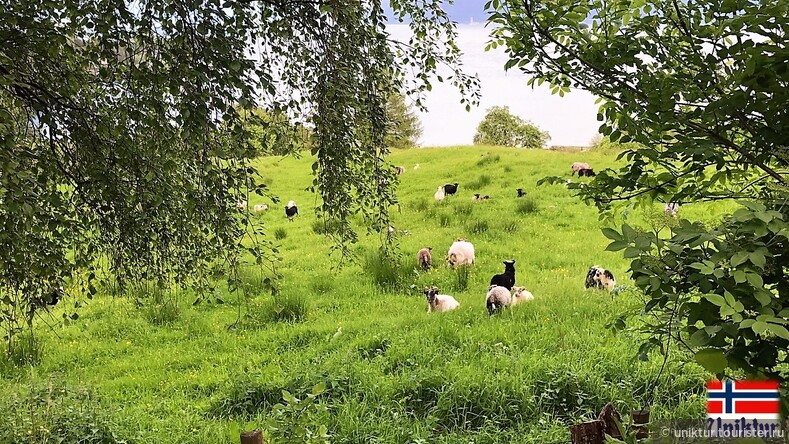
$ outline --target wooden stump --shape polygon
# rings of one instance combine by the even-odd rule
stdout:
[[[261,430],[256,430],[250,431],[241,432],[240,437],[241,444],[264,444],[263,436]]]
[[[569,427],[573,444],[603,444],[605,439],[605,425],[602,421],[597,420],[574,425]]]
[[[631,415],[633,422],[633,426],[636,431],[636,435],[637,439],[646,439],[649,435],[648,425],[650,420],[650,411],[647,407],[646,409],[632,411]]]
[[[617,411],[616,411],[611,403],[607,403],[601,411],[597,421],[602,421],[604,424],[604,433],[609,435],[614,438],[619,439],[623,438],[619,429],[619,428],[614,420],[614,417],[621,425],[621,417]]]

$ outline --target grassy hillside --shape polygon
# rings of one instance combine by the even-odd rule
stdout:
[[[628,290],[612,298],[608,293],[583,290],[587,268],[596,263],[611,269],[624,286],[628,263],[617,253],[607,252],[595,209],[578,201],[562,186],[535,187],[538,179],[547,175],[567,175],[572,161],[585,160],[598,169],[615,164],[613,155],[469,147],[397,151],[391,155],[394,164],[405,166],[398,194],[401,210],[394,215],[393,226],[408,233],[399,239],[404,260],[389,271],[375,260],[379,237],[362,235],[356,249],[358,261],[337,269],[340,258],[328,256],[332,243],[321,235],[313,210],[316,198],[304,190],[311,184],[310,158],[267,158],[259,161],[266,183],[283,201],[296,200],[302,215],[289,224],[280,205],[261,216],[271,237],[279,230],[282,276],[277,304],[261,283],[263,276],[249,269],[242,276],[256,295],[240,307],[235,296],[225,295],[225,305],[191,305],[191,295],[179,294],[175,307],[156,304],[154,297],[140,293],[144,305],[137,307],[132,299],[101,294],[80,310],[80,318],[64,327],[40,328],[41,361],[36,367],[2,367],[0,406],[13,413],[0,420],[0,442],[57,442],[52,436],[90,436],[93,442],[112,442],[112,436],[134,443],[237,443],[239,430],[264,427],[269,419],[291,430],[296,423],[316,432],[323,424],[334,443],[392,442],[545,442],[569,439],[565,425],[594,415],[610,400],[621,412],[642,406],[662,364],[658,356],[646,363],[636,360],[637,339],[608,332],[604,325],[638,299]],[[703,416],[704,403],[695,396],[702,391],[705,374],[697,367],[671,363],[659,379],[652,417]],[[515,258],[518,283],[533,292],[536,300],[490,319],[483,304],[489,279],[503,270],[502,260]],[[461,236],[476,245],[477,263],[465,280],[442,262],[450,243]],[[456,297],[462,305],[456,312],[428,315],[421,287],[431,284]],[[326,384],[314,407],[271,412],[274,404],[281,402],[283,389],[301,398],[317,384]],[[717,219],[723,207],[682,207],[684,218]],[[416,272],[416,251],[432,245],[435,268],[427,273]],[[459,194],[438,203],[432,198],[438,184],[460,182]],[[490,201],[472,202],[474,192],[492,195]],[[528,198],[515,199],[516,187],[528,191]],[[239,327],[232,328],[240,308],[243,315]],[[283,321],[292,312],[297,321]]]

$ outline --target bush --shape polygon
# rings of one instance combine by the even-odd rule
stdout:
[[[469,189],[478,189],[488,185],[492,182],[492,180],[490,176],[484,174],[479,176],[477,180],[473,182],[469,182],[467,185]]]
[[[537,212],[539,210],[537,202],[534,198],[530,197],[526,197],[518,201],[516,208],[516,212],[523,215]]]
[[[28,442],[80,444],[111,444],[128,442],[119,438],[113,430],[115,426],[110,419],[105,407],[85,388],[74,388],[50,381],[44,385],[40,383],[16,392],[6,393],[0,400],[0,407],[5,412],[0,417],[0,443],[19,443]]]
[[[282,240],[286,238],[287,236],[287,232],[284,228],[280,227],[281,228],[277,228],[274,232],[274,236],[276,240]]]
[[[473,141],[477,145],[496,145],[529,148],[543,148],[550,135],[539,128],[517,116],[511,114],[508,107],[500,107],[496,106],[487,110],[487,114],[479,125]]]
[[[508,221],[503,224],[503,230],[508,233],[513,233],[517,231],[518,229],[518,223],[514,221]]]
[[[477,166],[481,167],[492,163],[496,163],[500,161],[500,157],[498,154],[494,155],[488,153],[484,155],[477,161]]]

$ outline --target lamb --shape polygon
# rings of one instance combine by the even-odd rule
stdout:
[[[589,164],[582,162],[574,162],[571,166],[571,171],[572,169],[571,175],[583,169],[591,169],[591,167]]]
[[[295,201],[291,200],[285,208],[285,212],[286,216],[290,222],[292,222],[294,217],[299,215],[298,209],[296,205]]]
[[[457,241],[452,244],[448,252],[447,260],[452,268],[459,265],[474,264],[475,262],[475,253],[473,244],[462,238],[458,238]]]
[[[439,290],[435,286],[430,288],[425,288],[424,293],[426,296],[428,304],[427,313],[435,312],[445,312],[453,310],[459,307],[460,303],[453,297],[449,295],[438,294]]]
[[[483,200],[487,200],[491,198],[490,195],[485,195],[483,196],[478,193],[475,193],[473,197],[472,195],[472,200],[479,201]]]
[[[678,215],[680,205],[678,203],[672,202],[668,202],[664,207],[664,211],[666,214],[676,218]]]
[[[616,285],[616,281],[612,273],[608,270],[602,268],[602,267],[595,265],[590,268],[587,274],[585,282],[585,287],[587,288],[605,289],[609,291],[612,291]]]
[[[399,166],[397,166],[396,169],[396,173],[399,175],[404,173],[405,171],[405,167]]]
[[[432,258],[431,254],[432,248],[428,246],[419,250],[417,257],[418,264],[422,267],[423,271],[427,271],[431,267],[432,263]]]
[[[267,204],[258,204],[253,207],[254,211],[257,212],[267,211],[269,207],[268,206]]]
[[[517,196],[518,198],[526,196],[527,194],[528,193],[524,192],[522,188],[519,188],[515,191],[517,191]]]
[[[596,174],[593,169],[589,168],[583,168],[585,169],[580,169],[578,172],[578,176],[581,177],[585,176],[588,177],[592,177],[596,176]]]
[[[534,299],[534,297],[532,293],[528,291],[523,287],[513,287],[512,290],[511,307],[527,301],[530,301]]]
[[[494,275],[489,284],[503,287],[511,291],[515,283],[515,260],[506,260],[502,263],[506,266],[505,267],[504,273],[500,274]]]
[[[445,184],[443,188],[445,193],[447,196],[452,195],[456,193],[458,188],[459,183],[455,183],[453,184]]]
[[[495,313],[500,311],[505,308],[509,307],[511,303],[511,297],[510,290],[504,287],[495,285],[490,285],[486,298],[486,305],[488,312],[491,316]]]
[[[241,200],[236,202],[236,208],[240,210],[246,210],[248,205],[247,200]]]
[[[444,190],[442,186],[439,186],[437,191],[434,195],[435,199],[439,201],[443,200],[445,197],[445,195]]]
[[[420,164],[419,163],[415,164],[415,165],[413,169],[416,170],[420,168]]]

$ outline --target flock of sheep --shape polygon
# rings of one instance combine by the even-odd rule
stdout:
[[[486,306],[488,313],[492,315],[506,308],[534,299],[533,295],[523,287],[515,287],[515,260],[504,260],[505,269],[503,273],[492,276],[486,297]],[[450,247],[446,259],[451,268],[475,263],[475,252],[473,244],[462,238],[458,238]],[[438,287],[432,286],[424,289],[428,305],[428,313],[450,311],[459,308],[460,304],[452,295],[439,294]],[[612,291],[616,285],[616,280],[610,271],[596,265],[590,268],[586,276],[585,287]],[[426,272],[432,265],[432,247],[424,247],[417,252],[417,264]],[[593,177],[597,175],[588,163],[574,162],[571,166],[571,175],[578,174],[579,177]],[[440,201],[458,192],[459,182],[440,186],[434,195],[435,199]],[[291,223],[294,217],[299,215],[295,201],[291,200],[285,207],[285,215]],[[665,205],[664,212],[676,218],[679,211],[679,204],[671,202]],[[269,206],[265,204],[254,205],[254,212],[268,211]],[[488,195],[482,195],[475,193],[471,200],[486,200],[492,198]],[[236,207],[245,211],[248,205],[246,200],[237,202]],[[527,194],[519,187],[516,191],[519,199]],[[399,165],[396,169],[397,175],[405,173],[405,168]],[[414,170],[419,169],[419,164],[415,164]]]
[[[515,287],[515,260],[510,259],[503,262],[505,267],[504,272],[496,275],[491,278],[486,297],[485,302],[488,313],[492,315],[502,310],[534,299],[534,295],[523,287]],[[446,256],[446,260],[451,268],[459,266],[475,264],[476,258],[473,244],[462,238],[458,238],[450,247]],[[428,313],[452,311],[461,305],[453,296],[439,293],[439,289],[434,286],[428,286],[424,290],[428,305]],[[590,268],[586,276],[585,287],[612,291],[617,284],[612,272],[596,265]],[[426,272],[432,265],[432,247],[424,247],[417,252],[417,264]],[[439,187],[434,195],[435,199],[440,201],[451,195],[457,195],[459,183],[448,183]],[[576,174],[580,177],[593,177],[597,175],[588,163],[576,162],[571,165],[571,174]],[[678,204],[667,204],[666,211],[675,215],[678,210]],[[477,192],[471,199],[476,200],[483,200],[490,199],[489,195],[482,196]],[[522,197],[526,195],[522,188],[517,188],[517,197]],[[405,172],[405,167],[397,167],[396,171],[399,175]]]

